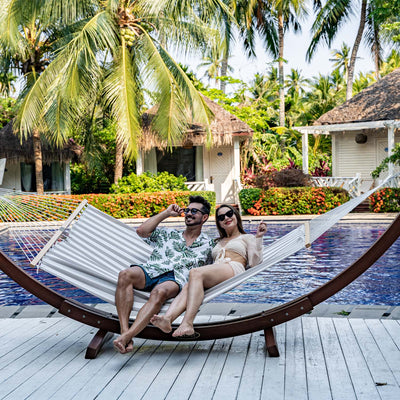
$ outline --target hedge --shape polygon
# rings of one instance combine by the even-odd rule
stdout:
[[[215,211],[216,198],[214,192],[206,191],[165,191],[163,192],[141,193],[119,194],[92,194],[76,195],[68,196],[81,200],[86,199],[91,205],[104,212],[116,218],[131,218],[150,217],[157,214],[168,207],[170,204],[175,203],[182,207],[188,205],[189,196],[196,195],[200,195],[209,201],[212,207],[211,212]]]
[[[284,215],[307,214],[322,214],[344,203],[349,200],[349,196],[346,190],[334,187],[300,187],[296,188],[271,188],[267,190],[256,189],[254,188],[240,190],[239,197],[241,206],[245,213],[253,215]]]
[[[369,198],[370,204],[369,206],[371,211],[376,213],[383,212],[400,212],[400,188],[384,188],[379,190],[372,194]]]

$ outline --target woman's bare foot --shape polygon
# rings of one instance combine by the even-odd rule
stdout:
[[[169,318],[165,316],[155,315],[150,319],[150,323],[152,324],[158,328],[162,331],[166,333],[170,333],[172,330],[171,322]]]
[[[193,326],[193,325],[186,323],[182,322],[182,324],[173,332],[172,336],[174,337],[178,337],[193,336],[195,333]]]
[[[126,337],[122,334],[116,339],[113,342],[114,349],[118,351],[122,354],[127,354],[125,353],[133,352],[133,343],[132,339]]]

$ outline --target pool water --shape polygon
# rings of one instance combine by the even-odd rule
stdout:
[[[310,249],[304,249],[257,275],[229,292],[224,294],[213,300],[215,302],[269,303],[283,303],[294,299],[311,291],[330,280],[353,262],[375,242],[388,226],[384,224],[337,224],[313,243]],[[368,271],[347,287],[327,300],[326,303],[341,304],[400,305],[400,238]],[[5,233],[0,238],[0,249],[19,265],[47,286],[69,298],[85,303],[98,303],[102,301],[86,293],[43,271],[36,273],[36,269],[30,267],[28,262],[17,245],[9,240]],[[43,304],[43,302],[19,286],[0,271],[0,305],[24,305]],[[269,244],[298,226],[294,224],[269,224],[267,234],[264,238],[264,244]],[[217,232],[213,225],[208,225],[203,228],[210,236],[216,236]],[[255,233],[256,225],[244,222],[245,231]]]

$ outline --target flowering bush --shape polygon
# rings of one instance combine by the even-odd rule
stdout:
[[[400,188],[384,188],[374,193],[369,197],[370,203],[370,210],[377,213],[380,212],[400,212]]]
[[[256,192],[246,193],[246,191],[255,189],[244,189],[240,192],[239,196],[242,208],[246,213],[253,215],[283,215],[306,214],[322,214],[340,205],[349,200],[348,192],[343,189],[337,188],[296,187],[298,188],[271,188],[267,190],[258,192],[260,197],[256,198]]]
[[[167,208],[170,204],[175,203],[182,207],[187,206],[190,195],[200,195],[207,199],[212,206],[212,210],[215,209],[215,193],[208,191],[201,191],[197,192],[191,191],[162,191],[164,192],[140,193],[118,194],[91,194],[70,196],[81,200],[86,199],[91,205],[104,212],[116,218],[131,218],[150,217],[158,213]]]

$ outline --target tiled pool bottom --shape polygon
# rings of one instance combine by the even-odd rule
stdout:
[[[338,224],[313,243],[312,247],[301,251],[256,276],[229,292],[218,297],[214,302],[255,303],[282,303],[292,300],[313,290],[339,273],[357,259],[387,228],[388,224],[378,224],[349,223]],[[339,304],[400,305],[400,239],[365,273],[354,282],[337,294],[328,299],[325,303]],[[18,247],[3,236],[0,240],[0,248],[10,257],[25,268],[36,278],[67,297],[86,303],[96,303],[101,301],[86,293],[74,288],[62,281],[44,272],[37,274],[35,270],[29,267]],[[2,273],[0,273],[0,305],[21,305],[42,304],[42,302],[27,292]],[[270,243],[296,227],[296,224],[269,224],[265,244]],[[254,233],[257,226],[244,222],[246,232]],[[217,231],[211,224],[204,228],[210,235],[215,236]]]

